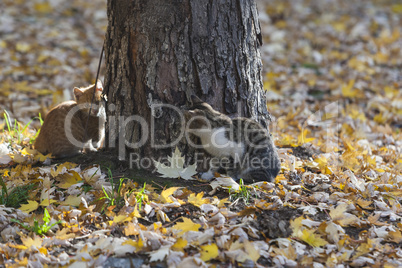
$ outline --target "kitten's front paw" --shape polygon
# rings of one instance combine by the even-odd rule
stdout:
[[[86,147],[88,148],[84,148],[83,151],[84,153],[95,152],[98,150],[92,147]]]
[[[92,146],[97,149],[99,149],[101,146],[101,142],[99,141],[97,142],[92,142]]]
[[[91,140],[87,142],[84,147],[83,150],[84,153],[95,152],[98,150],[92,146],[94,145],[93,144]]]
[[[201,179],[204,180],[210,180],[214,178],[215,177],[213,172],[210,170],[207,172],[201,173]]]

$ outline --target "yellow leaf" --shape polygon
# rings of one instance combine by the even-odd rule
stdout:
[[[302,220],[305,218],[302,216],[299,217],[293,220],[290,220],[290,226],[293,231],[293,236],[299,237],[301,234]]]
[[[327,174],[331,175],[332,173],[331,169],[328,166],[328,161],[326,157],[322,155],[322,156],[313,160],[317,163],[318,163],[318,166],[323,174]]]
[[[391,8],[394,13],[397,13],[402,14],[402,4],[393,4]]]
[[[358,224],[359,222],[358,218],[354,215],[346,212],[347,210],[348,204],[344,203],[343,203],[339,205],[334,209],[332,209],[329,213],[334,222],[335,222],[342,226],[343,227],[348,226],[352,224]]]
[[[357,89],[353,88],[354,84],[355,84],[355,80],[353,79],[349,81],[347,85],[344,84],[341,89],[342,93],[342,96],[350,98],[354,98],[358,96],[360,93],[361,92]]]
[[[305,229],[302,231],[302,235],[299,238],[301,239],[308,244],[314,247],[318,247],[326,245],[328,242],[320,237],[319,235],[315,234],[314,235],[315,230]]]
[[[398,89],[394,87],[389,86],[385,86],[384,89],[385,96],[390,99],[392,99],[398,96],[399,92],[399,89]]]
[[[169,188],[165,190],[163,190],[160,196],[160,200],[164,203],[171,203],[173,202],[171,198],[170,197],[175,191],[181,188],[182,187],[173,187]]]
[[[367,243],[363,243],[356,249],[355,256],[356,258],[360,256],[364,255],[370,252],[373,246],[373,240],[369,238],[367,239]]]
[[[69,195],[64,202],[61,203],[64,205],[65,205],[77,207],[80,205],[81,201],[81,197],[77,196]]]
[[[29,213],[35,210],[39,207],[39,204],[35,201],[28,200],[28,204],[23,204],[19,209],[24,212],[27,213]]]
[[[28,52],[31,48],[30,44],[23,42],[18,42],[16,45],[16,51],[24,53]]]
[[[49,254],[48,253],[47,249],[45,247],[41,247],[39,250],[39,252],[45,255]]]
[[[113,222],[116,223],[120,223],[124,221],[127,217],[127,215],[120,214],[122,215],[119,215],[115,217],[114,216]]]
[[[135,241],[131,239],[126,241],[121,244],[124,245],[130,245],[135,247],[136,248],[136,252],[143,248],[144,246],[144,242],[141,238],[137,241]]]
[[[381,214],[379,213],[375,214],[373,214],[368,216],[367,220],[370,224],[374,225],[373,224],[378,226],[382,226],[387,225],[386,223],[379,221]]]
[[[42,13],[48,13],[52,12],[52,7],[49,2],[41,2],[39,3],[35,3],[34,6],[35,11]]]
[[[343,32],[345,31],[347,26],[346,25],[343,21],[338,21],[340,22],[334,22],[332,25],[335,30],[339,32]]]
[[[376,62],[380,64],[383,64],[389,62],[389,59],[390,55],[385,53],[380,52],[376,52],[378,53],[373,57]]]
[[[26,250],[27,248],[27,247],[23,245],[18,245],[10,244],[8,245],[12,248],[23,250]]]
[[[134,235],[138,235],[139,233],[138,227],[137,227],[134,223],[131,222],[127,223],[127,224],[124,229],[124,234],[127,236]]]
[[[211,245],[207,245],[201,246],[201,260],[206,261],[208,261],[215,258],[219,256],[219,253],[218,248],[216,244],[209,244]]]
[[[82,179],[80,175],[77,172],[73,171],[68,172],[70,173],[65,173],[58,176],[63,182],[58,185],[58,187],[65,189],[67,189],[73,185],[74,185],[82,181]]]
[[[52,155],[50,153],[46,155],[44,155],[38,152],[35,156],[34,159],[38,161],[43,162],[47,159],[50,158],[52,158]]]
[[[75,237],[76,235],[73,233],[67,233],[73,230],[70,229],[72,228],[63,228],[56,232],[55,237],[56,239],[63,240],[67,240]]]
[[[182,216],[183,222],[178,222],[174,227],[173,225],[172,229],[177,230],[181,230],[181,232],[179,232],[179,235],[189,231],[198,231],[201,226],[202,225],[194,223],[191,219],[190,219],[183,217]]]
[[[33,238],[26,236],[28,237],[21,237],[21,240],[24,245],[28,248],[31,248],[29,247],[33,246],[39,249],[41,247],[43,239],[41,237],[34,235],[34,239],[31,239]]]
[[[388,236],[389,240],[398,244],[402,242],[402,235],[400,230],[396,229],[395,231],[390,231],[388,234]]]
[[[246,240],[244,242],[244,246],[246,253],[247,251],[248,256],[252,261],[257,262],[257,261],[260,257],[260,255],[259,250],[254,247],[254,246],[250,241]]]
[[[70,169],[74,168],[78,165],[77,164],[69,162],[66,162],[62,164],[58,166],[57,166],[56,170],[52,170],[51,173],[52,177],[56,177],[57,176],[61,173],[63,173]]]
[[[388,117],[385,116],[383,112],[380,112],[380,113],[374,116],[373,120],[378,123],[381,124],[385,124],[387,122],[388,118]]]
[[[370,209],[370,207],[369,207],[372,203],[372,201],[368,200],[364,200],[363,198],[359,198],[356,202],[358,205],[364,209]]]
[[[298,145],[302,145],[309,142],[314,140],[316,138],[306,138],[310,131],[308,129],[304,129],[306,130],[302,131],[298,137]]]
[[[188,241],[182,238],[178,238],[175,244],[172,246],[172,250],[179,251],[183,251],[183,249],[187,246],[188,242]]]
[[[57,201],[52,199],[48,200],[50,199],[45,199],[38,205],[43,206],[48,206],[53,203],[56,203]]]
[[[31,149],[27,147],[25,148],[21,151],[21,154],[25,156],[28,155],[35,155],[37,151],[35,149]]]
[[[29,258],[25,257],[21,260],[17,260],[16,263],[16,265],[17,263],[19,267],[27,267],[28,265],[28,259]]]
[[[223,198],[225,199],[220,199],[217,205],[218,209],[219,208],[225,207],[225,203],[226,204],[232,203],[227,199],[229,198]]]
[[[136,206],[135,205],[134,210],[132,213],[131,212],[129,216],[132,218],[142,218],[142,217],[139,211],[138,212],[138,207]]]
[[[206,204],[210,202],[206,199],[203,199],[204,192],[201,192],[196,195],[193,192],[188,198],[188,202],[194,205],[195,206],[199,207],[203,204]]]
[[[24,157],[20,155],[16,154],[12,155],[11,155],[13,159],[14,162],[21,164],[25,162],[26,162],[27,159]]]

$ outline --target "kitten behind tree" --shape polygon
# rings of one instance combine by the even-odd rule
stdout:
[[[202,101],[195,96],[192,96],[193,106],[190,110],[183,111],[188,124],[188,132],[198,137],[202,145],[203,149],[213,157],[213,161],[210,162],[211,167],[208,173],[203,174],[203,178],[210,179],[214,172],[225,173],[235,179],[242,179],[247,182],[260,181],[273,181],[280,170],[280,161],[274,144],[268,131],[255,121],[247,118],[240,117],[232,119],[225,115],[215,110],[208,104]]]
[[[57,158],[73,156],[78,154],[82,151],[86,152],[91,151],[96,151],[102,144],[105,134],[105,127],[106,115],[104,107],[102,104],[101,96],[103,88],[102,84],[99,80],[96,85],[92,85],[85,88],[74,88],[75,101],[67,101],[60,104],[49,111],[45,118],[44,123],[36,140],[34,146],[37,150],[43,154],[50,154]],[[93,95],[95,100],[92,105],[91,114],[89,112]],[[87,134],[84,130],[88,119]]]

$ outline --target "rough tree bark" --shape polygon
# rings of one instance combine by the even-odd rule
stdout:
[[[261,36],[255,0],[108,0],[108,27],[106,36],[105,55],[107,69],[104,88],[107,92],[108,102],[107,112],[109,120],[107,131],[106,145],[113,147],[118,145],[119,133],[121,139],[124,132],[127,142],[135,143],[143,138],[147,131],[135,120],[123,122],[120,117],[120,125],[125,125],[123,129],[119,129],[118,116],[128,117],[134,115],[141,116],[147,122],[155,121],[154,141],[160,145],[167,144],[176,139],[180,132],[181,127],[176,112],[170,109],[151,110],[151,104],[169,103],[178,107],[188,104],[192,93],[211,104],[216,109],[230,116],[244,116],[254,118],[265,124],[269,117],[262,86],[262,66],[259,49],[261,42]],[[170,154],[172,148],[156,149],[151,146],[151,130],[149,125],[146,145],[133,149],[142,156],[157,156]]]

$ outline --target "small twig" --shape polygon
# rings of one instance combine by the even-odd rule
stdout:
[[[154,181],[152,181],[152,183],[158,186],[162,189],[164,189],[164,187],[163,186],[159,184]]]
[[[76,237],[73,239],[81,239],[86,238],[90,236],[104,233],[110,232],[110,230],[97,230],[97,231],[84,235],[80,237]]]
[[[88,116],[85,127],[84,138],[84,142],[87,138],[87,131],[90,115],[91,115],[92,107],[95,97],[96,90],[98,78],[99,78],[100,69],[103,56],[105,41],[102,46],[102,48],[99,61],[96,77],[95,82],[93,94],[90,107],[88,114]]]
[[[164,228],[169,227],[170,226],[174,223],[182,218],[183,217],[179,217],[174,220],[169,222],[164,225],[161,226]]]

